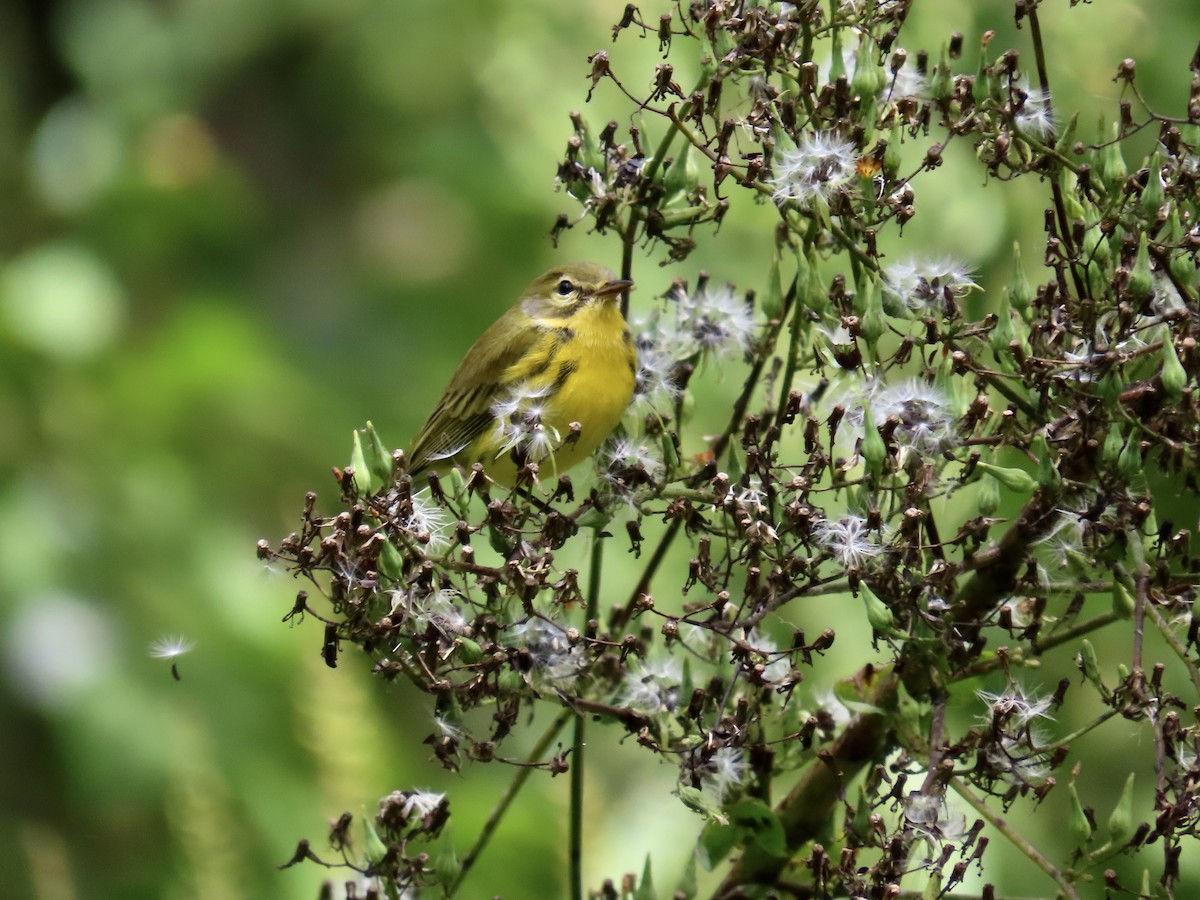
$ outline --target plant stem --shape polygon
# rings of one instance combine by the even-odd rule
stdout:
[[[456,878],[447,890],[447,897],[453,897],[476,861],[482,853],[500,822],[527,779],[537,769],[534,765],[518,767],[515,775],[479,832],[475,842],[464,858]],[[538,761],[544,755],[573,714],[569,709],[559,714],[544,732],[529,754],[528,759],[532,762]]]
[[[584,761],[586,716],[576,715],[575,719],[570,774],[569,876],[572,900],[584,900],[582,863],[584,783],[585,768]],[[604,545],[601,534],[598,530],[593,533],[586,601],[584,632],[588,634],[591,630],[588,624],[596,619],[598,613],[599,597]]]
[[[993,827],[997,830],[1040,869],[1057,883],[1063,895],[1071,900],[1081,900],[1074,887],[1058,869],[1001,816],[994,811],[982,800],[958,777],[953,777],[949,783],[952,789],[969,804]]]

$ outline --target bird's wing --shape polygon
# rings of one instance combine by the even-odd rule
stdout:
[[[537,336],[537,329],[522,315],[511,309],[489,328],[467,353],[434,411],[413,442],[408,472],[415,475],[432,463],[453,457],[483,433],[494,420],[490,407],[501,392],[511,386],[503,378],[504,374],[527,353]]]

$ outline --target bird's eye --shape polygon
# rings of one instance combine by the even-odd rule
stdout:
[[[556,291],[559,295],[564,297],[568,296],[575,291],[575,285],[570,280],[564,279],[556,285]]]

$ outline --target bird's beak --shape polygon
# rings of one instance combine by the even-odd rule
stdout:
[[[618,279],[609,281],[601,285],[594,290],[591,296],[598,297],[602,297],[621,293],[634,288],[634,281]]]

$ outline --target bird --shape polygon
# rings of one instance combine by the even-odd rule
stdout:
[[[556,477],[590,456],[618,426],[633,394],[638,366],[634,340],[620,307],[620,296],[634,287],[632,281],[618,278],[604,266],[582,262],[553,267],[535,279],[515,302],[468,350],[434,409],[412,443],[407,471],[412,476],[481,462],[488,477],[511,487],[524,464],[537,462],[539,478],[548,473]]]

